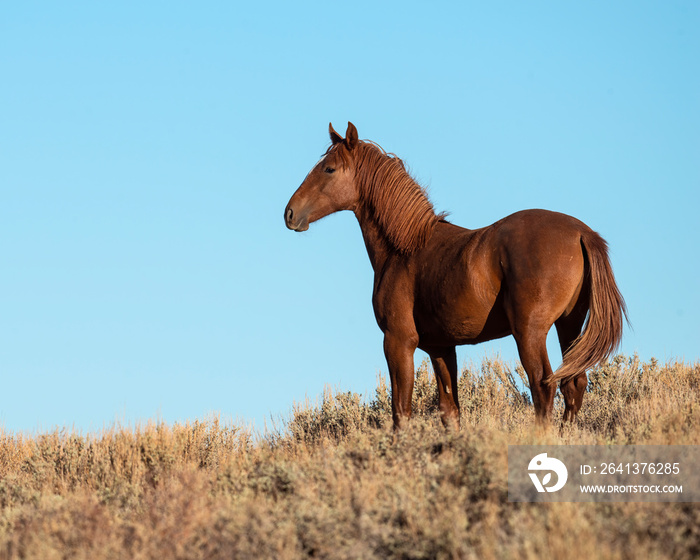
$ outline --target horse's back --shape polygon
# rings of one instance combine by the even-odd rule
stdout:
[[[548,270],[562,266],[568,269],[572,265],[584,263],[581,242],[583,236],[597,235],[581,221],[569,215],[545,210],[533,209],[516,212],[486,227],[470,230],[445,222],[438,224],[433,238],[425,253],[424,259],[438,264],[440,268],[449,267],[454,274],[468,274],[473,282],[487,284],[496,289],[503,278],[515,273],[521,276],[538,275]]]
[[[542,209],[530,209],[516,212],[498,221],[489,227],[499,231],[511,231],[525,234],[529,237],[538,236],[546,236],[553,233],[571,233],[576,232],[581,233],[591,231],[589,227],[581,221],[574,217],[566,214]]]
[[[569,215],[545,210],[534,209],[517,212],[497,222],[488,228],[492,230],[488,235],[491,239],[492,249],[498,252],[504,272],[507,276],[510,271],[528,275],[563,266],[567,268],[576,261],[583,262],[583,253],[581,247],[582,236],[593,234],[592,230],[581,221]]]

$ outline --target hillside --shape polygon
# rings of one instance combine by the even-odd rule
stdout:
[[[408,429],[396,435],[391,430],[389,393],[382,379],[368,403],[357,394],[326,392],[317,404],[296,405],[284,429],[257,439],[236,425],[223,425],[216,419],[171,426],[155,423],[135,428],[115,427],[102,433],[82,435],[63,430],[31,436],[0,432],[0,558],[136,558],[512,558],[569,557],[573,549],[579,558],[692,558],[700,556],[700,504],[581,503],[517,504],[507,502],[507,444],[700,444],[700,364],[641,362],[636,358],[618,357],[590,372],[589,391],[576,424],[559,431],[562,403],[557,401],[556,422],[548,429],[536,429],[521,371],[494,359],[462,372],[459,389],[462,406],[462,429],[457,433],[445,432],[436,416],[435,386],[426,364],[417,373],[414,400],[414,419]]]

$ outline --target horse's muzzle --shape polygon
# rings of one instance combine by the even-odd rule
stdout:
[[[296,215],[292,207],[288,205],[285,211],[284,217],[285,219],[285,224],[288,229],[295,231],[300,232],[308,230],[309,226],[308,220],[303,216],[300,217]]]

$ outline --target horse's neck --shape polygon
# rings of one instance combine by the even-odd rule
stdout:
[[[361,169],[358,174],[358,188],[360,192],[360,202],[355,213],[360,224],[370,260],[376,272],[380,271],[386,261],[393,256],[405,255],[409,254],[425,245],[438,219],[424,191],[406,172],[400,161],[378,152],[376,147],[370,146],[356,169]]]
[[[371,264],[376,274],[381,271],[389,258],[394,253],[389,242],[386,238],[378,224],[368,211],[359,210],[354,213],[358,220]]]

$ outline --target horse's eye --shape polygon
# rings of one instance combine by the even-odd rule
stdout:
[[[324,171],[326,173],[331,174],[335,172],[335,169],[330,167],[326,167]]]

